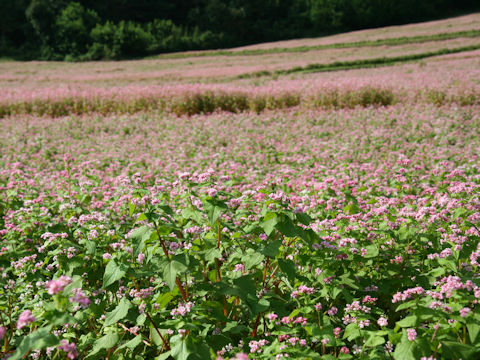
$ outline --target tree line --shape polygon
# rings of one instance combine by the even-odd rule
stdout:
[[[478,9],[477,0],[261,0],[96,0],[0,0],[0,12],[3,16],[0,25],[0,55],[20,59],[71,60],[87,60],[132,58],[168,52],[232,47],[261,42],[295,38],[320,36],[345,31],[413,22],[432,19]]]

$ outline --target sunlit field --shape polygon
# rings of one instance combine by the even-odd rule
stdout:
[[[0,359],[154,359],[158,360],[231,359],[388,359],[392,360],[475,359],[480,358],[479,266],[480,244],[480,14],[475,14],[448,20],[356,32],[329,37],[259,45],[229,50],[170,54],[142,60],[75,63],[0,61]]]

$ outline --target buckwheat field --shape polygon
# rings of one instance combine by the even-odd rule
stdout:
[[[301,40],[221,51],[181,53],[134,61],[75,63],[37,62],[0,62],[0,359],[175,359],[179,360],[210,359],[478,359],[480,355],[480,245],[480,14],[443,21],[357,32],[326,38]]]

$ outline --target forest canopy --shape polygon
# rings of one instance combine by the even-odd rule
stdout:
[[[295,38],[320,36],[345,31],[407,23],[432,19],[478,9],[476,0],[278,0],[178,0],[174,1],[158,0],[0,0],[0,11],[4,18],[0,24],[0,56],[18,59],[69,60],[87,60],[132,58],[169,52],[232,47],[261,42]]]

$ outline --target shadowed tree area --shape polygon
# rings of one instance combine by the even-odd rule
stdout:
[[[479,9],[476,0],[434,0],[421,2],[412,0],[240,0],[179,0],[174,2],[163,0],[81,0],[77,1],[57,0],[1,0],[0,7],[3,19],[0,25],[0,55],[17,59],[84,60],[133,58],[148,55],[177,51],[221,48],[302,37],[320,36],[345,31],[400,24],[449,16]]]

